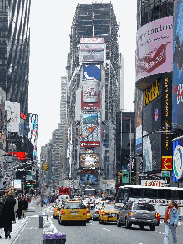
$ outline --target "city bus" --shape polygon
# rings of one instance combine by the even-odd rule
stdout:
[[[168,200],[173,200],[178,203],[179,207],[179,215],[181,219],[183,216],[183,188],[171,187],[165,187],[151,186],[131,185],[123,185],[125,186],[120,186],[116,195],[116,203],[124,203],[127,201],[136,201],[143,200],[152,204],[153,204],[156,210],[161,216],[161,218],[164,218],[165,214],[165,210],[168,205]]]

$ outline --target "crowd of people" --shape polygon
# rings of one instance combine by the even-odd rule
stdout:
[[[20,193],[17,195],[15,191],[14,193],[14,190],[10,188],[11,189],[6,190],[3,195],[0,195],[0,238],[2,238],[2,229],[4,228],[5,235],[5,239],[7,239],[9,237],[11,240],[12,225],[13,222],[16,223],[16,219],[18,216],[18,219],[25,218],[26,216],[26,211],[28,208],[28,202],[30,202],[30,197],[24,197],[26,196]]]

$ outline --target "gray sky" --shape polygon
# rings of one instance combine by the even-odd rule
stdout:
[[[30,23],[31,32],[30,41],[30,55],[29,88],[29,113],[34,113],[38,114],[38,156],[40,159],[40,154],[41,146],[44,146],[52,137],[52,133],[58,126],[60,118],[60,105],[61,83],[61,76],[67,75],[66,74],[65,68],[67,64],[67,55],[70,49],[70,42],[69,35],[71,30],[71,26],[76,7],[78,3],[85,4],[91,4],[93,0],[79,0],[71,0],[67,1],[59,0],[33,0],[31,4]],[[121,0],[113,0],[112,2],[118,25],[120,22],[120,27],[119,31],[120,35],[119,42],[119,49],[124,57],[124,105],[125,111],[134,111],[134,106],[135,70],[135,60],[136,34],[137,26],[136,21],[137,1],[135,0],[130,1],[130,7],[129,5],[129,1]],[[102,3],[110,3],[107,0]]]

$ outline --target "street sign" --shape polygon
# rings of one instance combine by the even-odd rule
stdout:
[[[51,179],[55,179],[55,177],[51,177]]]
[[[166,177],[170,177],[170,171],[161,171],[161,177],[165,178]]]

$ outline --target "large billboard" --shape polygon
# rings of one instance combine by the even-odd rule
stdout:
[[[83,91],[81,91],[81,110],[99,110],[101,107],[101,103],[100,99],[101,95],[101,91],[98,92],[98,98],[97,102],[84,102],[83,99],[84,94],[83,96]]]
[[[88,153],[85,153],[87,154],[80,154],[80,168],[87,169],[95,169],[99,167],[99,154],[95,154],[91,153],[92,154]]]
[[[183,140],[175,140],[177,141],[173,141],[173,180],[174,182],[177,181],[181,180],[183,177]]]
[[[84,44],[89,43],[104,43],[104,38],[102,37],[103,38],[95,37],[93,38],[80,38],[80,43],[86,43]]]
[[[83,65],[83,80],[92,80],[96,79],[97,80],[101,80],[101,70],[100,65]]]
[[[19,132],[20,115],[20,103],[7,101],[5,103],[5,109],[7,112],[7,130],[10,132]]]
[[[84,81],[83,84],[83,102],[86,103],[98,103],[99,88],[99,84],[98,81],[94,80],[90,81]]]
[[[177,1],[175,2],[174,11],[174,33],[173,54],[173,72],[172,93],[172,119],[173,127],[176,127],[183,124],[183,72],[183,28],[182,30],[183,22],[183,1]]]
[[[173,44],[172,46],[173,40],[173,15],[168,17],[162,18],[146,24],[140,28],[137,32],[137,39],[136,62],[136,81],[142,78],[152,75],[160,73],[171,72],[173,64]]]
[[[98,174],[82,173],[84,174],[80,174],[80,184],[85,185],[97,185],[98,183]]]
[[[37,147],[38,131],[38,115],[36,114],[29,114],[29,130],[28,137],[33,145],[34,146],[33,153],[33,160],[37,160]]]
[[[159,133],[155,133],[153,134],[147,135],[143,137],[143,168],[145,172],[147,172],[157,170],[161,170],[161,134]]]
[[[82,112],[81,117],[81,129],[80,142],[80,146],[83,147],[87,146],[86,147],[91,145],[95,147],[99,147],[100,145],[100,113],[98,112],[91,112],[87,111],[89,112]]]
[[[135,106],[135,121],[136,135],[136,139],[135,148],[136,154],[138,154],[142,153],[142,117],[143,101],[143,92],[140,90],[136,88],[136,90],[134,91],[136,91],[135,95],[136,99]]]

